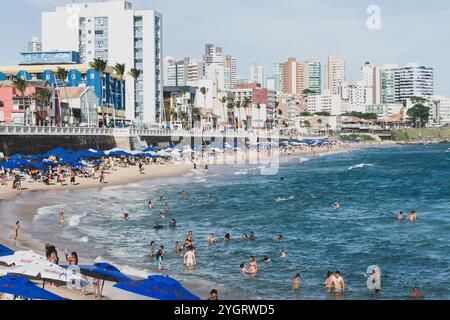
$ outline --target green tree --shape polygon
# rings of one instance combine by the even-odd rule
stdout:
[[[414,124],[416,128],[419,128],[424,126],[428,121],[430,113],[430,108],[420,103],[418,104],[408,110],[407,113],[408,116]]]
[[[137,89],[137,82],[142,73],[141,70],[135,69],[137,68],[131,68],[128,74],[133,78],[134,82],[135,94],[134,92],[135,108],[136,110],[137,104],[136,99],[137,93],[136,95]]]
[[[106,118],[104,110],[104,92],[103,88],[104,78],[104,74],[107,66],[107,62],[104,60],[99,58],[95,58],[90,64],[90,67],[94,70],[99,73],[101,86],[100,85],[101,99],[101,106],[102,114],[103,124],[106,125]]]
[[[228,121],[231,119],[233,119],[233,123],[232,124],[229,122],[228,123],[233,126],[233,129],[235,129],[234,113],[234,109],[235,107],[234,103],[231,102],[227,104],[227,108],[230,113],[231,110],[231,117],[228,117]]]
[[[331,115],[330,112],[326,112],[324,111],[322,112],[316,112],[315,115],[321,116],[325,116],[327,117]]]
[[[219,100],[219,101],[222,105],[224,117],[225,125],[228,121],[227,120],[227,113],[226,104],[228,100],[227,96],[222,96]]]
[[[119,78],[120,83],[121,103],[122,109],[125,105],[125,94],[123,88],[124,90],[124,77],[126,73],[126,65],[124,64],[117,63],[114,67],[115,72]],[[114,111],[114,118],[115,116],[115,109]]]
[[[19,78],[14,79],[13,82],[14,85],[17,90],[20,91],[21,94],[22,106],[25,111],[24,116],[24,125],[28,125],[26,117],[26,112],[27,108],[25,105],[25,92],[27,88],[27,81],[23,79],[18,77]]]
[[[204,100],[204,106],[206,109],[206,95],[209,90],[210,89],[205,88],[207,87],[202,87],[201,86],[200,91],[203,96]]]

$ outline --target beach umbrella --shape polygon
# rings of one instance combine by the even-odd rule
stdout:
[[[87,281],[83,280],[80,276],[75,274],[72,270],[68,270],[60,266],[45,260],[40,262],[39,260],[31,263],[10,268],[6,270],[8,274],[20,275],[30,279],[39,281],[43,281],[43,288],[45,288],[45,283],[48,282],[54,283],[56,285],[63,285],[79,283],[82,287],[87,285],[89,283]]]
[[[115,284],[114,287],[119,289],[159,300],[179,300],[183,301],[192,300],[200,300],[200,298],[190,292],[186,289],[176,280],[167,276],[162,276],[157,275],[153,276],[149,276],[146,280],[142,280],[127,282],[123,282]]]
[[[14,253],[15,252],[11,249],[1,244],[0,245],[0,257],[13,255]]]
[[[8,161],[6,162],[0,162],[0,167],[4,168],[5,169],[16,169],[20,168],[20,165],[14,162]]]
[[[17,275],[7,275],[0,278],[0,292],[3,293],[14,295],[14,299],[17,296],[22,297],[27,299],[40,300],[66,300],[59,296],[41,288],[37,286],[28,279],[24,277]]]
[[[0,256],[0,263],[7,266],[17,266],[30,264],[35,263],[40,260],[47,261],[46,258],[37,254],[32,251],[18,251],[8,255]]]
[[[144,152],[148,152],[157,150],[157,148],[153,147],[147,147],[149,148],[145,148],[145,149],[141,151]]]
[[[102,293],[103,291],[105,281],[118,282],[128,282],[133,281],[133,279],[120,272],[118,268],[110,264],[106,263],[95,263],[94,265],[88,266],[78,266],[80,269],[80,273],[87,276],[102,280],[103,281],[101,291]]]

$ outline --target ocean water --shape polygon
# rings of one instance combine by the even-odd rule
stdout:
[[[258,165],[248,166],[213,167],[207,172],[202,171],[192,172],[183,177],[142,182],[123,187],[107,187],[96,191],[60,192],[51,196],[55,204],[40,208],[29,230],[33,237],[56,244],[59,249],[75,250],[82,256],[114,263],[124,271],[137,276],[155,273],[155,261],[147,255],[151,239],[165,246],[167,251],[163,264],[163,273],[173,276],[206,298],[210,288],[218,288],[221,299],[336,299],[336,295],[326,293],[323,287],[327,270],[340,270],[346,282],[347,292],[341,299],[407,299],[409,291],[415,286],[420,288],[428,299],[450,299],[450,290],[447,283],[450,266],[450,154],[448,145],[428,146],[400,146],[354,151],[309,158],[291,157],[288,164],[282,164],[278,174],[273,176],[263,176],[256,173]],[[193,231],[198,266],[192,272],[185,269],[182,258],[173,252],[175,241],[183,242],[189,229]],[[363,274],[369,265],[379,265],[382,275],[382,296],[378,298],[367,287]],[[247,262],[250,255],[256,256],[260,273],[255,277],[240,275],[239,264]],[[162,193],[171,207],[171,212],[163,222],[158,213],[165,207],[158,203],[156,209],[150,210],[146,203],[151,199],[157,201]],[[418,223],[395,221],[398,210],[418,212]],[[221,239],[226,232],[231,233],[231,242],[208,245],[207,238],[212,231]],[[153,227],[157,221],[166,226],[171,217],[177,219],[178,227],[156,231]],[[298,271],[301,275],[301,291],[295,292],[291,289],[292,279]],[[65,211],[66,223],[64,228],[58,228],[58,212]],[[256,241],[241,241],[241,235],[254,230]],[[184,189],[198,202],[192,203],[182,198],[180,193]],[[287,239],[278,243],[272,239],[280,233]],[[330,204],[337,201],[343,206],[340,210],[333,209]],[[124,212],[130,213],[130,222],[121,221]],[[280,249],[287,251],[288,259],[279,258]],[[261,262],[264,255],[268,255],[272,261],[266,265]],[[217,200],[208,199],[208,193],[213,193]],[[100,213],[101,208],[107,212],[103,217]]]

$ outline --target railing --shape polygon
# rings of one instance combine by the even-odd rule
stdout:
[[[263,130],[245,131],[240,129],[223,131],[211,130],[205,131],[200,129],[186,130],[143,129],[133,128],[108,128],[86,127],[62,127],[40,126],[26,126],[0,125],[0,135],[88,135],[126,137],[134,136],[141,137],[151,136],[158,137],[182,136],[191,137],[242,138],[284,139],[297,138],[315,138],[323,135],[306,134],[302,133],[298,134],[279,134],[278,130]]]

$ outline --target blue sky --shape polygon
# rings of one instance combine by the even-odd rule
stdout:
[[[327,53],[335,53],[346,58],[348,79],[352,82],[359,80],[360,66],[367,60],[375,64],[417,62],[435,67],[436,93],[450,95],[450,63],[448,63],[450,50],[450,2],[443,0],[424,1],[420,0],[314,0],[133,0],[136,9],[156,9],[164,15],[164,54],[179,57],[186,55],[201,58],[204,43],[209,42],[222,46],[226,52],[238,57],[238,74],[248,77],[250,64],[254,61],[266,66],[266,73],[271,75],[273,63],[294,56],[302,60],[313,58],[319,59],[325,66]],[[0,32],[0,65],[17,64],[18,54],[25,42],[34,35],[40,35],[40,11],[55,9],[55,5],[65,4],[68,0],[3,0],[0,16],[3,26]],[[381,30],[370,30],[366,28],[367,12],[368,5],[378,5],[381,10]]]

